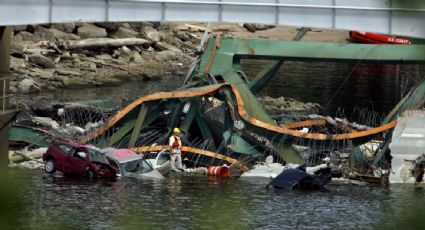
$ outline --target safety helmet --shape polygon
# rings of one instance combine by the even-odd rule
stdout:
[[[180,133],[181,132],[179,128],[174,128],[173,131],[175,133]]]

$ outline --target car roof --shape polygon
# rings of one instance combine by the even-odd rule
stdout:
[[[143,159],[143,155],[140,155],[133,151],[128,149],[120,149],[108,148],[106,149],[102,149],[101,152],[105,154],[105,156],[121,164],[122,163],[126,163],[126,162],[138,160]]]

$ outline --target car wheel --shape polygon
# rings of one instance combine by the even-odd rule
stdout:
[[[94,172],[90,169],[86,169],[86,177],[90,179],[93,179],[94,177]]]
[[[49,174],[51,174],[55,173],[56,170],[54,160],[52,159],[50,159],[46,161],[44,167],[45,172]]]

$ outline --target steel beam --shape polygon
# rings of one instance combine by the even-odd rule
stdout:
[[[135,147],[135,144],[139,135],[146,117],[148,113],[149,107],[145,104],[144,103],[141,107],[138,117],[132,132],[128,146],[130,148]]]
[[[73,22],[87,22],[154,21],[214,22],[245,22],[284,25],[304,27],[330,28],[348,30],[358,30],[425,38],[425,29],[423,25],[423,19],[425,15],[425,2],[421,0],[411,0],[407,1],[397,0],[299,0],[155,0],[0,0],[0,25],[10,25]]]
[[[251,90],[255,93],[257,93],[261,91],[265,86],[273,77],[283,64],[283,60],[277,60],[279,61],[274,61],[265,67],[250,81],[248,85]],[[309,28],[304,27],[300,29],[296,35],[292,40],[293,41],[297,41],[301,40],[304,35],[309,31],[310,31],[310,28]]]

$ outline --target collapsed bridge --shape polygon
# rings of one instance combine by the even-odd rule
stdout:
[[[378,127],[358,127],[346,122],[335,123],[321,117],[287,117],[282,124],[276,124],[257,100],[256,96],[273,77],[285,60],[309,60],[348,61],[361,60],[365,62],[396,63],[422,63],[425,59],[425,48],[419,45],[405,46],[383,46],[350,44],[315,43],[260,40],[244,40],[218,37],[209,39],[204,52],[194,63],[185,80],[184,84],[179,90],[172,92],[160,92],[141,97],[116,113],[102,125],[86,134],[69,137],[70,140],[101,146],[112,146],[122,148],[131,148],[144,152],[153,152],[166,148],[165,144],[172,129],[178,126],[182,131],[185,149],[191,160],[198,164],[216,165],[226,162],[245,170],[257,161],[262,160],[268,155],[274,155],[278,162],[295,163],[318,163],[314,152],[305,158],[293,146],[303,146],[317,150],[326,150],[327,154],[333,151],[350,149],[356,161],[371,161],[364,158],[359,146],[375,138],[386,139],[369,164],[380,164],[387,154],[388,144],[392,129],[396,126],[396,117],[405,110],[423,105],[425,100],[425,82],[419,85],[406,96]],[[266,59],[274,60],[255,76],[248,77],[241,69],[241,59]],[[298,39],[303,36],[299,34]]]

